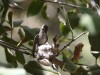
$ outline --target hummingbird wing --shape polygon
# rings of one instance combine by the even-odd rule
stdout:
[[[39,39],[39,35],[37,34],[34,38],[33,47],[32,54],[34,58],[35,56],[36,51],[37,53],[37,48]]]

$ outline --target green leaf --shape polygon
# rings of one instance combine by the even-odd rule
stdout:
[[[77,66],[69,59],[68,58],[66,54],[64,52],[63,54],[63,60],[65,64],[65,68],[70,72],[73,73],[77,70]]]
[[[25,32],[25,37],[29,40],[33,40],[34,36],[38,33],[39,29],[36,28],[32,29],[28,27],[24,26],[21,26]]]
[[[30,40],[28,43],[29,46],[33,46],[33,40]]]
[[[23,53],[22,53],[18,51],[16,51],[16,58],[19,63],[24,64],[25,64],[25,59]]]
[[[79,17],[75,9],[74,10],[70,10],[67,14],[68,14],[69,21],[72,28],[73,30],[76,26],[77,28],[79,24]]]
[[[1,0],[0,1],[0,13],[3,9],[3,4]]]
[[[36,75],[58,75],[56,71],[51,68],[50,66],[46,66],[42,65],[35,61],[30,61],[24,65],[25,70],[30,73]]]
[[[68,42],[72,40],[72,38],[68,38],[65,36],[61,36],[58,40],[59,43],[66,42]]]
[[[3,25],[1,23],[0,26],[0,35],[4,33],[5,33],[5,29]]]
[[[47,5],[46,5],[42,8],[41,13],[41,14],[44,19],[48,19],[47,12],[46,14]]]
[[[81,27],[85,27],[91,34],[95,34],[96,32],[94,24],[94,23],[92,18],[93,17],[88,14],[83,14],[80,19],[80,25]]]
[[[66,57],[70,60],[72,58],[73,52],[69,49],[68,48],[62,51],[64,52],[62,53],[66,54]]]
[[[27,14],[29,16],[33,15],[37,15],[41,10],[42,6],[43,6],[44,2],[40,0],[33,0],[28,9]]]
[[[11,64],[12,66],[17,67],[18,66],[16,60],[15,56],[13,54],[9,49],[5,48],[5,53],[7,62]]]
[[[9,11],[8,16],[9,23],[12,29],[12,18],[13,12],[11,11]]]
[[[1,19],[1,23],[3,23],[6,16],[7,10],[8,12],[9,4],[9,0],[2,0],[4,8],[4,10],[3,10],[1,18],[4,18],[2,19]]]
[[[65,24],[61,22],[60,25],[60,30],[64,36],[66,36],[70,30],[66,25],[63,25]]]
[[[84,9],[86,8],[82,9],[81,9],[80,13],[81,11],[80,22],[79,23],[81,27],[83,27],[88,30],[90,35],[91,35],[91,38],[88,39],[90,40],[93,36],[94,44],[93,46],[91,45],[92,48],[94,46],[95,49],[91,49],[94,50],[100,51],[100,38],[99,40],[100,36],[100,17],[95,11],[88,9]],[[91,44],[91,42],[89,43]]]

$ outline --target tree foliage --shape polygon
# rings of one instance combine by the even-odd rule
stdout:
[[[29,6],[27,12],[27,17],[36,15],[41,14],[44,19],[49,20],[49,16],[48,16],[46,11],[48,7],[48,3],[56,4],[60,7],[57,8],[57,13],[59,21],[59,27],[61,34],[54,40],[53,38],[53,44],[56,46],[55,44],[57,40],[58,41],[60,45],[61,42],[66,42],[67,39],[68,41],[68,42],[64,47],[63,45],[61,50],[60,48],[58,52],[58,55],[53,57],[52,60],[50,59],[36,60],[30,61],[26,63],[25,59],[24,54],[32,56],[32,47],[30,50],[29,46],[33,47],[33,41],[31,44],[31,42],[34,38],[37,33],[38,35],[39,29],[35,28],[30,28],[27,26],[22,26],[21,23],[16,23],[19,25],[14,25],[13,18],[12,16],[14,15],[13,11],[8,11],[9,9],[10,8],[18,7],[21,11],[23,7],[22,7],[15,2],[14,1],[13,7],[11,7],[11,3],[10,0],[0,0],[0,45],[4,48],[7,62],[11,64],[13,68],[14,67],[18,67],[18,62],[22,64],[27,72],[37,75],[60,75],[60,71],[59,73],[58,68],[59,66],[62,71],[67,71],[72,75],[99,75],[100,71],[100,67],[96,65],[90,66],[84,64],[80,64],[78,61],[79,57],[80,57],[80,53],[83,47],[83,45],[81,42],[82,46],[78,46],[80,43],[77,45],[76,43],[74,54],[74,56],[73,57],[71,53],[68,53],[67,48],[69,45],[84,34],[89,32],[88,39],[91,46],[91,52],[94,56],[97,59],[100,53],[100,47],[99,49],[100,43],[100,24],[99,26],[100,18],[100,1],[98,0],[68,0],[64,2],[55,1],[43,0],[32,0],[32,1]],[[12,33],[13,31],[17,26],[18,28],[18,36],[20,37],[20,41],[16,41],[11,37],[13,37]],[[76,28],[78,28],[82,31],[83,31],[82,33],[75,37],[72,30]],[[61,61],[55,58],[60,55],[60,54],[63,56],[62,61]],[[71,38],[67,38],[69,31],[71,34]],[[24,46],[24,43],[25,43],[29,42],[28,47]],[[48,66],[44,65],[49,63],[48,62],[49,60],[50,65]],[[76,60],[75,56],[77,56],[78,54],[78,58]],[[84,68],[84,66],[88,67],[89,68]],[[12,51],[13,49],[15,52],[15,53]],[[8,20],[5,19],[8,18]],[[79,67],[76,66],[79,65]],[[91,74],[88,73],[92,72],[91,73]],[[10,33],[10,37],[9,35]],[[5,25],[6,24],[8,25]],[[40,61],[42,62],[39,62]],[[78,62],[75,62],[76,61]]]

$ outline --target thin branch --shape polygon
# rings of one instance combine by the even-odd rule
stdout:
[[[74,39],[73,30],[70,23],[68,16],[68,14],[66,14],[66,16],[68,23],[72,36],[72,39]],[[66,23],[66,25],[67,25],[67,24]]]
[[[27,50],[31,51],[33,50],[23,45],[20,46],[25,47],[20,49]]]
[[[77,36],[73,39],[61,49],[60,52],[61,52],[68,46],[73,42],[83,35],[84,34],[87,32],[85,31],[83,32],[79,35]]]
[[[74,64],[82,66],[87,66],[89,65],[78,63],[74,63]]]
[[[18,47],[14,46],[10,45],[12,44],[8,45],[10,44],[3,42],[5,41],[0,40],[0,45],[8,48],[13,50],[18,51],[27,55],[31,55],[32,57],[32,54],[26,51],[21,51]]]
[[[45,2],[53,3],[63,5],[65,5],[76,8],[80,8],[81,7],[73,4],[72,4],[61,2],[57,2],[46,0],[42,0]]]

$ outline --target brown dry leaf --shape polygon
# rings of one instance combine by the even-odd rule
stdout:
[[[73,61],[79,62],[78,61],[80,57],[80,55],[82,51],[83,45],[84,47],[83,43],[78,43],[75,47],[74,53],[72,58],[72,62]]]

